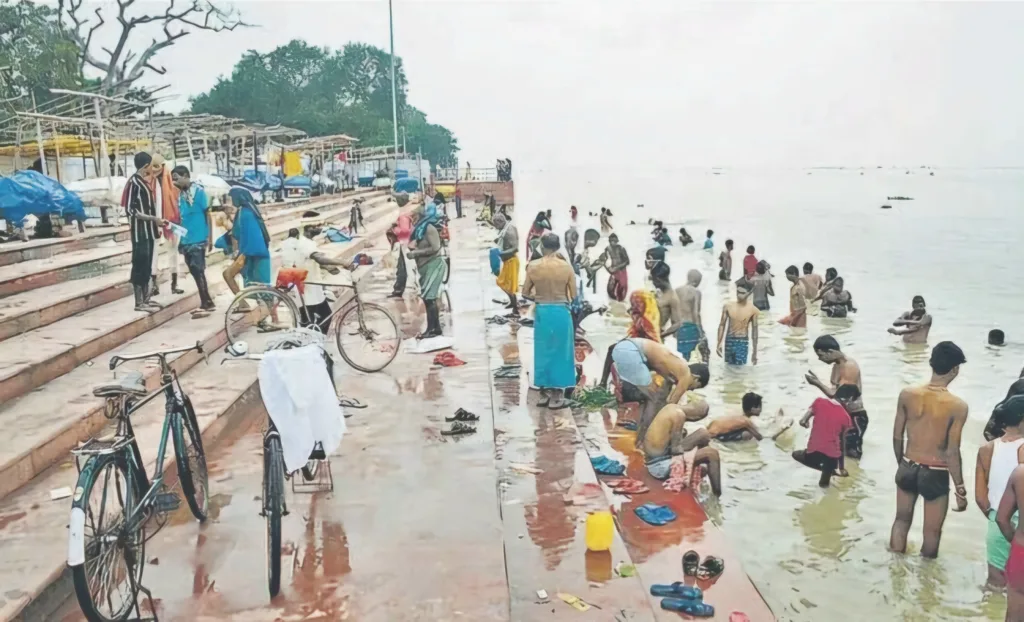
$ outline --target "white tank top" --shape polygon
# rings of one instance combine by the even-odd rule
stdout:
[[[988,479],[988,495],[991,508],[997,509],[1003,496],[1011,474],[1013,470],[1018,464],[1018,449],[1024,442],[1024,438],[1011,441],[1004,441],[1000,438],[995,440]]]

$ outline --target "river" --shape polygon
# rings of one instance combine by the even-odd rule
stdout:
[[[815,473],[794,463],[789,452],[806,444],[807,431],[797,427],[777,440],[718,445],[723,455],[726,488],[720,504],[709,507],[780,620],[873,619],[896,620],[1002,620],[1006,597],[985,589],[985,520],[973,501],[974,466],[986,418],[1024,366],[1024,340],[1014,314],[1022,303],[1016,270],[1024,254],[1014,237],[1024,223],[1019,206],[1024,194],[1024,170],[948,170],[875,168],[795,170],[691,170],[659,172],[553,170],[516,172],[516,217],[522,240],[537,210],[552,209],[555,230],[562,233],[569,224],[569,205],[579,207],[581,229],[598,225],[587,213],[610,207],[616,232],[631,254],[630,287],[643,286],[643,251],[650,246],[648,218],[664,220],[675,238],[684,224],[697,242],[689,247],[672,246],[668,254],[674,287],[684,283],[686,270],[698,267],[704,274],[703,324],[713,335],[728,288],[718,283],[716,258],[699,250],[706,228],[715,230],[715,257],[728,237],[735,241],[734,278],[748,244],[772,264],[777,295],[761,318],[760,362],[756,367],[727,368],[713,356],[711,384],[700,392],[711,404],[712,416],[739,411],[740,398],[747,390],[763,394],[765,417],[781,408],[797,417],[820,392],[805,383],[803,374],[811,368],[827,379],[828,367],[817,360],[810,345],[818,335],[830,333],[862,367],[865,404],[870,418],[862,461],[848,461],[849,478],[835,479],[832,489],[819,490]],[[921,560],[921,502],[911,532],[908,555],[895,555],[886,550],[895,507],[895,463],[890,440],[897,394],[903,387],[929,379],[928,349],[906,346],[885,331],[917,294],[923,295],[934,318],[930,344],[950,339],[962,347],[968,360],[950,389],[967,401],[971,409],[961,448],[970,501],[968,512],[948,514],[938,560]],[[812,316],[803,335],[774,322],[788,311],[785,267],[811,261],[820,275],[832,265],[843,275],[859,312],[844,321]],[[585,324],[597,353],[588,364],[588,377],[598,372],[607,344],[623,333],[623,319],[591,317]],[[998,349],[986,345],[987,331],[997,327],[1006,330],[1008,346]],[[593,301],[604,304],[606,273],[602,271]],[[909,196],[913,201],[889,201],[888,196]]]

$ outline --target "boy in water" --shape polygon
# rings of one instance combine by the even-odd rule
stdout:
[[[727,281],[731,279],[732,259],[731,252],[733,249],[733,242],[731,239],[727,239],[725,243],[725,249],[720,253],[719,260],[720,271],[719,274],[719,279],[723,281]]]
[[[806,262],[803,266],[803,277],[799,278],[803,285],[805,295],[810,299],[816,298],[824,283],[822,277],[813,272],[814,268],[810,262]]]
[[[962,430],[968,414],[968,407],[965,401],[949,392],[948,386],[958,375],[960,366],[967,361],[962,350],[952,342],[944,341],[934,346],[930,359],[933,374],[927,384],[905,389],[899,395],[893,433],[893,447],[898,466],[895,478],[897,489],[897,508],[890,539],[890,550],[904,554],[918,496],[924,499],[924,535],[920,556],[928,558],[937,558],[943,525],[948,510],[950,478],[955,486],[956,512],[967,510],[967,498],[963,480],[960,450]],[[1011,551],[1011,560],[1006,567],[1008,583],[1013,555]],[[1002,505],[997,520],[1002,517]],[[1000,520],[1000,528],[1007,533]]]
[[[827,397],[833,398],[838,387],[845,384],[851,384],[862,390],[860,367],[856,361],[843,353],[836,339],[830,335],[822,335],[815,340],[813,347],[816,355],[821,361],[832,365],[829,384],[825,385],[811,370],[804,377],[809,384],[818,388]],[[847,404],[854,427],[846,437],[845,454],[852,458],[858,459],[862,456],[863,440],[868,424],[868,417],[863,405],[862,398],[858,393],[858,397]]]
[[[703,245],[703,249],[709,251],[713,250],[714,245],[713,238],[712,240],[714,234],[713,230],[708,229],[706,233],[706,239]]]
[[[996,522],[996,513],[1008,484],[1012,472],[1017,465],[1024,462],[1024,396],[1016,396],[1006,402],[1004,418],[1007,425],[1004,436],[990,441],[978,449],[975,479],[975,499],[978,506],[989,521],[986,539],[986,550],[988,566],[988,585],[997,588],[1005,587],[1004,572],[1011,548]],[[1014,511],[1011,520],[1014,530],[1017,526],[1017,515]]]
[[[749,351],[752,364],[757,365],[758,326],[756,322],[760,311],[750,302],[751,285],[747,280],[742,279],[736,283],[736,300],[726,303],[723,307],[718,333],[717,354],[725,358],[725,363],[733,365],[746,365]]]
[[[846,476],[843,450],[845,434],[852,428],[852,422],[848,413],[850,401],[860,399],[860,390],[854,385],[842,385],[836,389],[834,398],[819,397],[811,405],[799,425],[807,428],[813,417],[813,424],[806,449],[794,451],[792,455],[793,459],[806,466],[820,471],[819,487],[828,488],[833,475]]]
[[[924,297],[917,295],[912,298],[912,310],[903,314],[893,322],[893,326],[887,330],[890,334],[902,336],[904,343],[913,344],[925,344],[932,324],[932,317],[927,313]]]
[[[755,439],[761,441],[764,437],[753,421],[752,417],[759,417],[762,411],[762,396],[752,392],[747,392],[742,399],[743,415],[731,415],[718,418],[709,422],[706,428],[710,436],[716,440],[726,442]],[[769,435],[773,441],[792,425],[792,419],[788,420],[780,420],[780,428]],[[783,415],[781,409],[779,415]]]

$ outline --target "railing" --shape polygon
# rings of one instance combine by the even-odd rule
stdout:
[[[453,182],[457,180],[462,181],[487,182],[495,182],[500,181],[497,168],[464,168],[460,169],[450,168],[435,168],[433,172],[435,182]]]

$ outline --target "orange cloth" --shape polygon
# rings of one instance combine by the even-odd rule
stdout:
[[[281,268],[277,276],[276,287],[280,289],[286,289],[295,284],[300,294],[304,294],[304,284],[309,272],[305,269],[291,268]]]
[[[630,313],[632,317],[632,323],[626,334],[630,337],[643,338],[662,343],[660,328],[660,314],[654,294],[648,290],[636,290],[630,296]]]
[[[176,224],[181,224],[180,208],[179,204],[180,190],[172,183],[170,171],[169,167],[165,164],[163,173],[160,177],[161,188],[162,210],[163,218]]]

